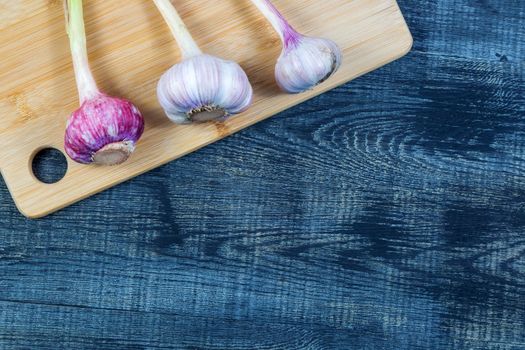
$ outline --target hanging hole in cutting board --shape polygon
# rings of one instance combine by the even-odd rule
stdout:
[[[36,153],[32,161],[32,172],[37,179],[43,183],[52,184],[59,182],[65,175],[67,171],[67,160],[64,154],[60,151],[54,148],[44,148]]]

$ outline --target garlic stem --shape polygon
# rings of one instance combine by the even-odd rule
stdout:
[[[286,48],[297,43],[301,36],[286,20],[284,17],[277,9],[269,0],[251,0],[254,5],[258,8],[271,24],[279,35],[283,43]]]
[[[180,16],[170,0],[153,0],[168,25],[180,48],[182,52],[183,59],[190,58],[202,54],[202,52],[194,40]]]
[[[83,9],[82,0],[66,0],[67,33],[68,33],[76,80],[80,102],[81,106],[86,100],[96,97],[95,96],[100,93],[89,67],[87,50],[85,29],[83,15]]]

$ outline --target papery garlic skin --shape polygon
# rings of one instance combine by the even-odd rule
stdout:
[[[75,161],[83,164],[96,163],[107,165],[114,165],[122,163],[129,157],[134,150],[136,144],[144,132],[144,120],[139,110],[129,100],[107,96],[100,92],[96,97],[84,101],[81,107],[72,113],[68,121],[65,136],[65,152]]]
[[[228,116],[244,112],[250,105],[253,98],[253,90],[245,72],[237,63],[206,54],[200,54],[183,60],[164,73],[158,83],[157,92],[159,101],[170,120],[178,124],[186,124],[213,120],[218,121],[224,121]]]
[[[330,39],[301,36],[296,36],[292,40],[288,40],[279,58],[275,68],[275,77],[278,84],[281,89],[289,93],[300,93],[309,90],[322,83],[329,78],[338,70],[341,65],[342,57],[341,51],[337,44]]]

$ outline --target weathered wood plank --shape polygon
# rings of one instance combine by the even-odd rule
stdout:
[[[98,348],[129,349],[518,349],[525,349],[525,62],[523,5],[516,1],[450,1],[428,4],[400,1],[415,36],[415,49],[408,57],[200,151],[40,221],[25,221],[15,210],[3,185],[0,189],[0,349],[94,349]]]

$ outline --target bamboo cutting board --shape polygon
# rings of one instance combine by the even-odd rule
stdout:
[[[62,0],[0,0],[0,116],[0,170],[19,210],[28,217],[35,218],[43,216],[198,149],[398,58],[410,51],[412,38],[395,0],[274,0],[275,4],[298,30],[306,34],[331,38],[340,45],[344,53],[344,63],[336,75],[313,91],[299,95],[287,95],[279,91],[273,79],[273,68],[281,49],[278,36],[249,0],[177,0],[175,4],[204,52],[238,61],[245,69],[254,87],[255,97],[254,104],[250,110],[222,124],[212,123],[193,126],[177,126],[168,121],[158,105],[155,94],[156,83],[161,74],[179,60],[179,51],[166,25],[150,0],[85,0],[86,29],[92,70],[100,88],[109,94],[128,98],[141,108],[146,120],[146,130],[133,155],[125,164],[115,167],[85,166],[68,160],[68,171],[62,180],[54,184],[43,184],[32,173],[32,159],[39,150],[50,147],[63,151],[64,128],[69,113],[79,107],[67,37],[65,32]]]

